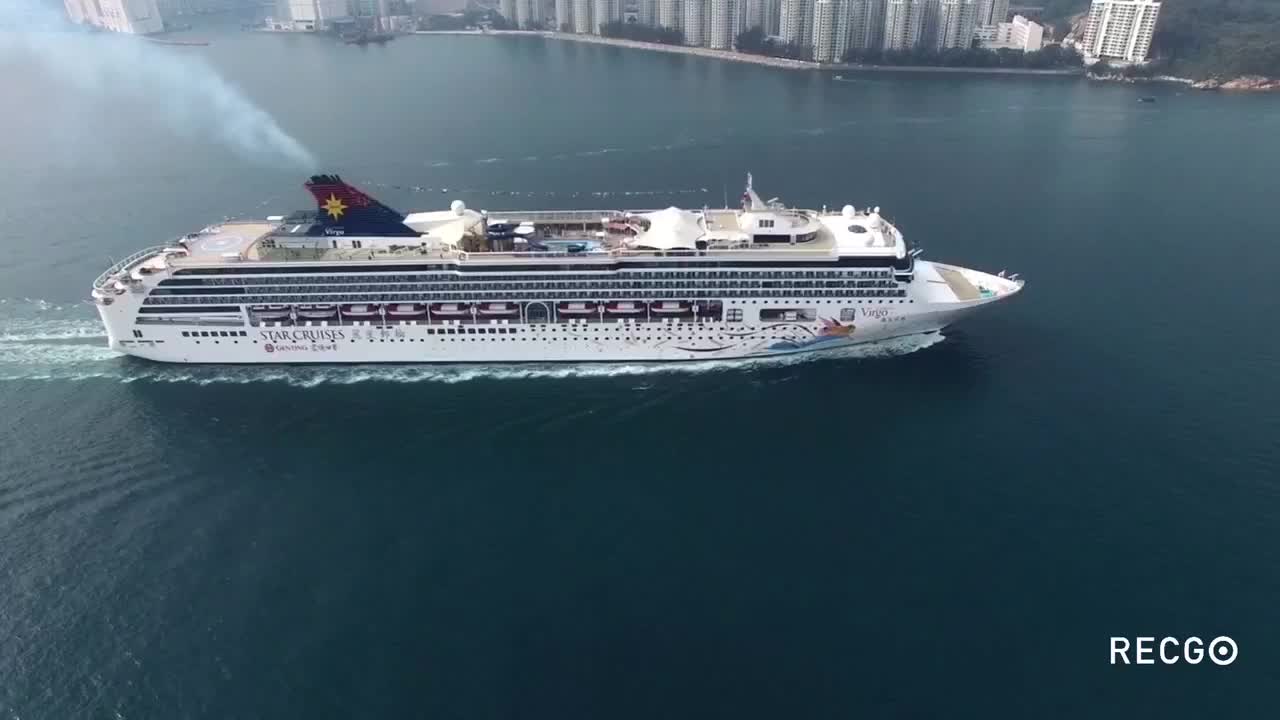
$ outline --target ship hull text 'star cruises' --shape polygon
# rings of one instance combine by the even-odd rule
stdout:
[[[306,185],[318,204],[317,211],[212,226],[166,245],[141,251],[115,264],[96,280],[91,294],[105,324],[111,347],[142,358],[178,363],[497,363],[531,361],[660,361],[756,357],[814,351],[938,331],[978,308],[1019,292],[1022,280],[919,259],[898,230],[873,210],[803,211],[760,200],[748,181],[741,208],[718,210],[474,212],[455,200],[450,210],[401,215],[334,176],[314,176]]]

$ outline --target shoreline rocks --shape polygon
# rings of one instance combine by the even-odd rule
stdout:
[[[1257,75],[1245,75],[1227,80],[1217,77],[1210,78],[1192,83],[1191,87],[1200,90],[1249,91],[1273,91],[1280,90],[1280,79]]]

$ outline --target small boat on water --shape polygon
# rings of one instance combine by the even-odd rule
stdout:
[[[1156,102],[1156,98],[1151,96],[1144,96],[1139,98],[1139,103],[1152,103]]]

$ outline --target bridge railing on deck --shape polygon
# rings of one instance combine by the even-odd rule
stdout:
[[[115,263],[95,280],[93,285],[95,289],[103,288],[111,279],[121,272],[128,270],[142,261],[157,254],[168,246],[164,245],[157,245],[138,251]]]

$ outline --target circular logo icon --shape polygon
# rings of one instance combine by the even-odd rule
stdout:
[[[1238,647],[1232,638],[1225,636],[1219,636],[1212,641],[1209,647],[1209,654],[1212,661],[1218,665],[1223,666],[1232,664],[1235,660],[1238,654]]]
[[[266,352],[271,353],[275,351],[275,348],[273,344],[268,343],[264,345],[264,349]]]

